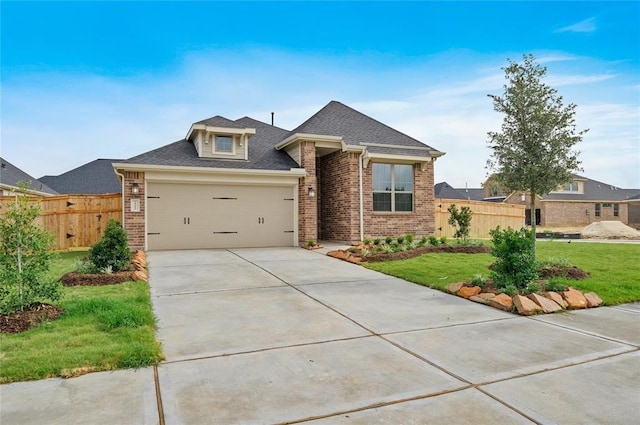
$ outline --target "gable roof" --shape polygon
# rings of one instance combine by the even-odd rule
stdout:
[[[446,199],[457,199],[466,200],[467,198],[461,193],[446,182],[437,183],[434,187],[434,194],[435,198]]]
[[[345,144],[352,145],[366,146],[370,152],[418,156],[429,156],[433,153],[439,153],[435,149],[356,110],[336,101],[331,101],[319,111],[296,128],[287,134],[287,138],[297,134],[309,134],[341,137]]]
[[[33,177],[12,164],[8,161],[0,157],[0,186],[9,189],[15,189],[19,188],[19,182],[31,182],[30,191],[33,192],[45,195],[57,195],[58,193],[44,183]]]
[[[120,193],[122,189],[120,182],[112,167],[112,163],[122,161],[118,159],[98,159],[66,172],[57,176],[46,175],[38,179],[62,194],[95,194]]]
[[[208,126],[218,127],[235,128],[244,128],[243,126],[231,120],[218,115],[213,117],[202,120],[194,123],[195,124],[204,124]]]
[[[584,185],[584,189],[583,193],[578,193],[562,192],[546,194],[542,196],[542,200],[555,200],[578,201],[622,201],[630,199],[640,194],[640,189],[622,189],[612,185],[594,180],[575,174],[574,179],[583,181]]]
[[[217,116],[200,122],[204,123],[208,120],[213,125],[218,126],[227,121],[233,124],[233,128],[245,128],[250,127],[256,129],[256,133],[252,136],[247,144],[249,150],[248,155],[248,160],[207,158],[198,157],[197,150],[193,143],[185,139],[180,140],[123,161],[120,163],[151,165],[222,168],[243,169],[276,170],[288,171],[292,168],[301,168],[287,153],[274,149],[275,144],[287,134],[287,130],[246,117],[233,121]],[[228,128],[231,125],[225,124]]]

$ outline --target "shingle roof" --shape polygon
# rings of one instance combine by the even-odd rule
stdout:
[[[609,184],[590,179],[579,175],[574,175],[575,179],[584,180],[584,193],[552,193],[541,196],[545,200],[558,200],[581,201],[623,201],[634,197],[640,194],[640,189],[622,189]]]
[[[204,124],[208,126],[218,127],[237,128],[244,128],[244,126],[224,117],[218,115],[213,117],[202,120],[193,124]]]
[[[59,194],[56,191],[49,187],[44,183],[26,173],[3,158],[0,157],[0,184],[7,187],[19,187],[18,182],[31,182],[30,189],[36,191],[53,195]]]
[[[401,147],[417,147],[435,150],[427,145],[376,120],[337,101],[331,101],[319,111],[287,135],[287,137],[297,133],[325,135],[342,137],[345,143],[349,145],[357,145],[369,143],[376,143]],[[410,150],[412,156],[429,156],[429,150]],[[387,153],[396,153],[393,148],[387,147]],[[376,147],[370,151],[380,147]]]
[[[223,168],[248,169],[279,170],[287,170],[301,167],[283,151],[276,150],[274,146],[288,134],[286,130],[246,117],[232,122],[235,128],[256,128],[256,134],[251,137],[247,145],[249,149],[248,160],[200,158],[193,143],[184,139],[172,143],[123,161],[123,163],[155,165]]]
[[[57,176],[46,175],[38,179],[62,194],[96,194],[117,193],[121,192],[121,184],[112,167],[112,163],[122,161],[118,159],[97,159],[74,169]]]
[[[434,186],[434,192],[435,198],[448,199],[468,199],[456,189],[451,186],[446,182],[442,182],[438,183]]]

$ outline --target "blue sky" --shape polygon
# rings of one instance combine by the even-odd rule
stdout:
[[[235,120],[246,115],[267,122],[274,111],[277,125],[291,130],[331,100],[341,101],[448,154],[436,162],[436,182],[447,181],[455,186],[479,187],[486,176],[487,132],[498,130],[503,117],[493,111],[488,94],[501,94],[507,57],[518,61],[524,53],[533,53],[548,70],[547,83],[557,89],[567,103],[577,103],[577,128],[590,128],[579,147],[585,176],[626,188],[640,186],[640,2],[152,2],[15,2],[1,1],[1,156],[35,177],[60,174],[97,158],[126,158],[183,138],[191,123],[218,114]]]

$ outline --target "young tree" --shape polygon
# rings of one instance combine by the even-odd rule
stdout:
[[[460,244],[460,239],[466,241],[469,239],[470,227],[473,212],[470,208],[466,206],[462,206],[460,210],[458,210],[455,204],[451,204],[448,209],[450,216],[447,223],[457,228],[456,229],[454,236]]]
[[[572,149],[588,130],[576,132],[575,117],[576,104],[563,105],[563,100],[556,90],[541,82],[546,74],[546,68],[537,64],[533,55],[523,55],[523,63],[518,63],[508,60],[508,66],[504,69],[507,82],[504,86],[504,94],[500,96],[489,94],[495,111],[505,115],[500,132],[488,132],[488,144],[491,150],[491,156],[487,163],[487,168],[494,171],[499,180],[508,191],[528,192],[530,196],[530,206],[532,213],[532,235],[535,242],[535,201],[537,196],[550,192],[562,184],[570,182],[573,178],[573,172],[580,170],[579,152]]]
[[[58,299],[61,293],[61,283],[47,276],[52,254],[50,250],[52,245],[53,237],[44,229],[35,224],[34,220],[42,213],[39,205],[30,201],[27,195],[16,193],[14,202],[8,205],[4,214],[0,219],[0,314],[6,314],[23,309],[33,303]]]

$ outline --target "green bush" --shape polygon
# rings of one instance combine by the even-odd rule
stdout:
[[[407,243],[411,243],[413,242],[415,237],[414,236],[413,234],[407,234],[405,237]]]
[[[373,244],[376,246],[380,245],[381,241],[381,239],[380,238],[376,238],[373,240]]]
[[[493,245],[490,253],[496,258],[492,271],[491,277],[496,283],[497,288],[500,289],[510,286],[515,287],[518,291],[522,291],[532,282],[538,278],[536,267],[534,241],[532,231],[523,228],[517,231],[510,228],[503,230],[498,227],[490,231]]]
[[[386,244],[389,245],[393,242],[394,238],[390,236],[387,236],[385,239]]]
[[[430,236],[432,237],[429,237],[429,244],[435,247],[436,247],[440,244],[440,240],[434,236]]]
[[[372,241],[370,238],[366,238],[366,236],[363,240],[363,244],[365,245],[369,245],[373,242]]]
[[[397,239],[397,243],[399,244],[403,244],[405,240],[405,237],[403,236],[399,236]]]
[[[50,300],[54,301],[60,298],[62,288],[60,282],[48,276],[52,255],[53,237],[44,229],[35,223],[36,218],[42,214],[39,204],[32,202],[28,196],[16,194],[15,201],[7,204],[4,214],[0,219],[0,314],[7,314],[23,309],[31,304]],[[22,190],[27,188],[27,184],[19,183]]]
[[[470,229],[470,225],[473,213],[469,207],[465,206],[458,210],[455,204],[451,204],[447,210],[450,214],[448,221],[448,223],[456,228],[454,236],[458,241],[459,244],[461,240],[465,240],[469,238]]]
[[[127,234],[118,220],[111,219],[107,224],[103,237],[94,245],[90,249],[88,253],[89,259],[94,266],[100,270],[107,269],[110,265],[112,272],[117,272],[127,268],[131,259],[131,251],[129,250]]]

